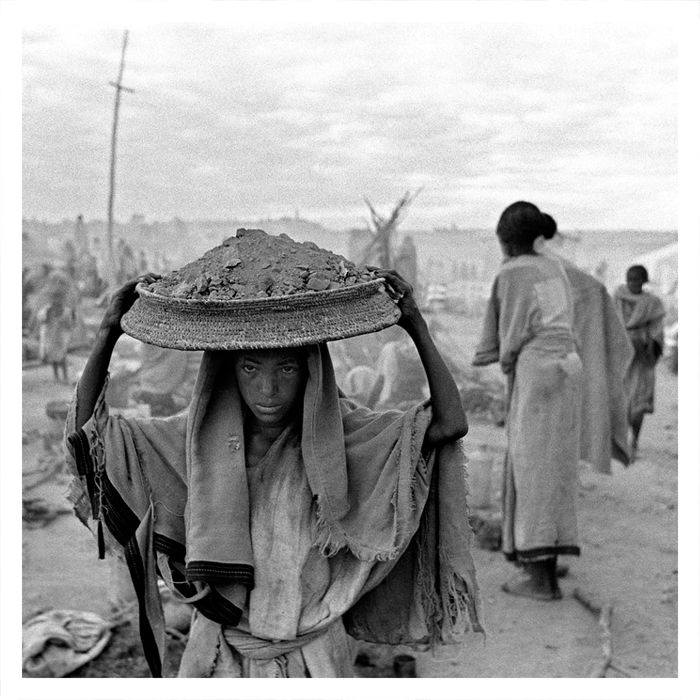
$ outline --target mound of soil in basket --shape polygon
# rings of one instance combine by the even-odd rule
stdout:
[[[223,244],[207,251],[203,256],[149,285],[149,290],[160,295],[187,299],[226,300],[286,296],[341,288],[372,280],[376,276],[365,267],[358,267],[341,256],[320,248],[311,242],[298,243],[285,234],[274,236],[257,229],[238,229],[236,235],[225,240]]]

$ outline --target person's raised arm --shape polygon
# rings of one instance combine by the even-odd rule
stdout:
[[[468,424],[456,383],[439,352],[431,336],[426,322],[416,304],[411,285],[395,271],[374,268],[375,273],[386,280],[388,293],[397,301],[401,316],[398,323],[411,337],[415,345],[427,376],[431,399],[432,411],[432,419],[424,440],[424,447],[433,447],[463,437],[468,432]]]
[[[131,307],[138,297],[135,288],[139,282],[151,283],[160,277],[150,272],[126,283],[116,291],[111,298],[107,309],[97,333],[96,339],[77,386],[76,427],[81,428],[91,417],[105,381],[111,357],[115,344],[123,332],[121,328],[121,318]]]

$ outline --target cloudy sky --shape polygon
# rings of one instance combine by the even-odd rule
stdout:
[[[364,194],[385,213],[406,189],[425,187],[411,208],[406,226],[492,226],[502,208],[515,199],[528,198],[554,214],[564,228],[676,228],[677,203],[677,51],[675,27],[663,21],[612,22],[603,14],[553,22],[482,18],[469,12],[426,15],[424,21],[398,22],[374,19],[369,11],[356,12],[354,22],[266,21],[263,15],[233,17],[233,2],[228,4],[228,22],[189,21],[89,24],[26,20],[23,27],[22,62],[23,132],[23,215],[52,220],[83,213],[87,218],[105,218],[114,91],[107,83],[116,79],[123,29],[130,28],[123,83],[136,92],[123,94],[119,127],[116,217],[124,220],[137,211],[149,219],[259,217],[299,214],[337,228],[360,225],[365,215]],[[279,5],[267,3],[268,14]]]

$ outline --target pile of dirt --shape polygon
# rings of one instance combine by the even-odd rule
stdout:
[[[311,242],[298,243],[285,234],[274,236],[258,229],[238,229],[236,235],[225,240],[223,244],[206,252],[203,256],[149,285],[149,290],[160,295],[185,299],[224,300],[286,296],[335,289],[369,281],[374,278],[374,273],[364,267],[358,267],[341,256],[320,248]]]

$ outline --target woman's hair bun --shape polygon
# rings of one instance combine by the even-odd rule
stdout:
[[[548,240],[553,238],[557,232],[557,225],[555,219],[547,213],[541,212],[542,222],[542,227],[541,234],[544,238]]]
[[[540,236],[551,240],[557,231],[556,221],[548,214],[543,213],[531,202],[519,201],[510,205],[503,211],[497,226],[497,236],[505,243],[531,244]]]

